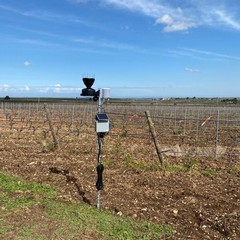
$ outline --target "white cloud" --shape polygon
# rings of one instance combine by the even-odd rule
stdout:
[[[6,84],[2,84],[4,85],[0,85],[0,91],[3,91],[4,92],[9,90],[10,89],[10,85]]]
[[[14,86],[9,85],[7,84],[3,84],[5,85],[0,85],[0,93],[3,92],[4,92],[4,94],[6,93],[10,95],[10,94],[15,93],[19,91],[21,91],[21,89]]]
[[[23,65],[26,67],[29,67],[31,64],[32,63],[28,61],[24,61]]]
[[[117,42],[110,41],[103,39],[94,39],[82,38],[78,38],[74,40],[75,42],[80,43],[91,45],[99,47],[111,49],[124,50],[130,50],[134,49],[134,47],[133,45],[125,44]]]
[[[7,92],[9,93],[21,91],[21,92],[30,91],[30,88],[28,86],[20,87],[13,86],[6,84],[2,85],[0,85],[0,92]]]
[[[53,92],[58,93],[62,92],[61,91],[61,84],[55,84],[53,88]]]
[[[49,94],[51,93],[62,94],[69,93],[67,94],[72,93],[80,93],[81,88],[80,90],[80,88],[65,86],[60,85],[62,84],[56,84],[54,85],[49,87],[43,88],[41,88],[41,92],[49,92]]]
[[[6,94],[12,96],[12,95],[17,96],[25,96],[23,97],[30,96],[36,97],[41,96],[59,96],[63,97],[66,96],[73,97],[80,96],[81,88],[69,86],[63,86],[60,84],[56,84],[52,86],[40,86],[30,87],[26,85],[24,86],[16,86],[5,84],[1,85],[0,86],[0,96],[1,94],[5,95]]]
[[[223,23],[224,24],[229,26],[237,30],[240,30],[240,21],[235,20],[233,16],[231,15],[229,14],[231,13],[226,13],[225,11],[217,10],[213,12],[216,14],[218,21]]]
[[[184,31],[194,27],[197,26],[197,23],[190,19],[177,17],[175,15],[175,19],[171,16],[168,14],[166,14],[161,17],[157,19],[156,19],[155,23],[157,24],[161,24],[166,25],[163,30],[166,32]],[[181,14],[182,12],[183,11],[179,8],[178,7],[177,12]]]
[[[190,72],[199,72],[200,70],[199,69],[191,68],[185,68],[185,71]]]
[[[172,17],[167,14],[163,15],[160,19],[159,17],[156,21],[157,24],[172,24],[173,22],[173,21]]]
[[[198,1],[200,0],[182,0],[181,5],[176,5],[176,1],[150,0],[103,0],[106,4],[110,5],[131,11],[138,12],[155,19],[155,23],[158,24],[163,25],[163,29],[165,32],[186,31],[189,29],[201,26],[212,26],[216,27],[223,26],[229,27],[240,31],[240,21],[239,17],[234,16],[232,9],[239,9],[239,5],[229,7],[229,5],[225,5],[225,0],[211,1],[211,2],[204,0]],[[236,13],[240,11],[235,10]]]
[[[26,11],[11,7],[3,5],[0,4],[0,9],[20,15],[25,17],[39,19],[44,21],[61,22],[59,23],[66,22],[76,23],[92,27],[94,27],[98,28],[100,26],[96,25],[92,25],[92,23],[88,21],[84,21],[80,18],[79,17],[74,15],[60,14],[54,12],[46,11]],[[77,0],[73,1],[71,1],[77,3]],[[34,42],[36,40],[33,40],[33,44]],[[86,1],[85,1],[83,2],[88,2]],[[36,42],[39,43],[39,41]],[[42,43],[45,44],[45,42]]]
[[[42,93],[48,93],[50,91],[50,87],[39,87],[41,88],[36,88],[37,92]]]
[[[165,32],[184,31],[189,29],[198,25],[195,21],[195,20],[188,17],[188,10],[183,10],[182,8],[168,5],[162,3],[162,1],[146,0],[132,0],[134,1],[126,0],[105,0],[106,3],[110,4],[133,11],[137,11],[141,13],[150,17],[155,18],[155,23],[158,24],[165,25],[164,29],[163,29]],[[186,14],[186,16],[183,15]]]
[[[164,14],[164,13],[168,13],[171,12],[171,8],[168,7],[162,4],[161,5],[161,1],[147,0],[104,0],[105,3],[113,5],[124,9],[128,9],[128,10],[140,12],[148,16],[153,16],[151,17],[157,18]]]
[[[24,89],[26,91],[30,91],[30,87],[29,86],[25,86]]]
[[[193,56],[206,57],[209,59],[210,58],[217,60],[222,60],[220,61],[227,60],[236,61],[240,61],[240,57],[238,56],[228,55],[220,53],[213,52],[209,51],[195,49],[189,48],[182,48],[182,51],[183,49],[185,53],[190,55]]]
[[[80,88],[70,87],[65,87],[59,86],[61,87],[53,87],[52,90],[53,93],[63,94],[68,93],[68,94],[71,93],[80,93],[81,88],[80,90]]]
[[[220,27],[225,26],[236,30],[240,30],[240,15],[239,17],[240,8],[237,0],[232,0],[231,4],[225,0],[172,0],[170,1],[164,0],[90,0],[64,0],[74,4],[81,4],[89,2],[96,2],[94,3],[103,6],[103,3],[108,6],[112,6],[130,11],[139,13],[149,17],[153,18],[155,23],[161,25],[164,32],[186,31],[196,27],[203,26]],[[82,20],[79,16],[73,15],[67,15],[46,11],[25,11],[3,5],[0,5],[0,9],[27,17],[39,19],[46,21],[63,22],[72,22],[81,24],[96,28],[100,27],[95,21],[94,25],[92,22]]]
[[[170,24],[166,24],[168,25],[165,27],[164,26],[164,31],[167,32],[183,31],[187,30],[196,26],[196,24],[194,23],[181,21],[177,21]]]

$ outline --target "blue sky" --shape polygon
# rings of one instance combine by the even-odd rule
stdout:
[[[82,77],[95,77],[95,82],[93,86],[95,89],[107,87],[111,89],[111,97],[240,97],[240,7],[239,0],[92,0],[0,0],[0,97],[8,96],[23,97],[79,97],[83,86]]]

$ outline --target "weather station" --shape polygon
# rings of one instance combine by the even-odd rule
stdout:
[[[92,88],[92,86],[95,80],[95,78],[82,78],[84,84],[85,84],[86,88],[82,89],[81,97],[82,96],[89,97],[89,96],[93,97],[93,101],[97,101],[98,105],[97,113],[95,117],[95,130],[97,134],[97,144],[98,148],[97,163],[97,168],[96,166],[97,174],[96,188],[97,190],[97,208],[100,209],[100,197],[101,189],[102,191],[104,186],[103,183],[103,173],[104,167],[101,160],[101,152],[103,139],[105,135],[109,132],[110,128],[110,124],[109,119],[107,114],[103,112],[103,106],[104,100],[109,98],[110,96],[110,89],[108,88],[103,88],[96,91],[96,90]]]

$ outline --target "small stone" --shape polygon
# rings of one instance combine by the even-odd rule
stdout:
[[[173,212],[176,217],[178,213],[178,210],[177,209],[173,209]]]
[[[122,212],[120,210],[117,214],[118,216],[122,216]]]
[[[36,164],[36,162],[31,162],[28,164],[26,164],[30,166]]]

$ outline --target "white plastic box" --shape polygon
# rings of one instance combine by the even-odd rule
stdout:
[[[106,113],[99,113],[96,115],[95,124],[95,129],[97,133],[104,133],[109,132],[109,121],[108,117]]]

